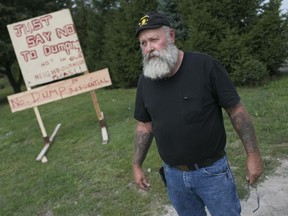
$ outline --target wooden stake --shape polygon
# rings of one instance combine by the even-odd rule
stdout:
[[[48,150],[50,146],[53,142],[56,135],[61,125],[59,122],[55,128],[53,132],[49,138],[48,143],[47,141],[39,154],[36,159],[38,161],[43,159],[43,157],[45,157],[43,162],[47,162],[48,161],[46,157],[45,156],[45,155]]]
[[[47,135],[47,133],[42,120],[38,107],[36,106],[37,107],[33,107],[34,112],[36,116],[37,121],[41,131],[43,138],[44,142],[44,146],[42,150],[38,156],[37,156],[36,160],[39,161],[41,160],[42,163],[45,163],[49,161],[45,155],[45,154],[50,146],[50,145],[54,138],[61,125],[62,124],[58,124],[55,129],[50,138]],[[31,87],[27,87],[27,90],[30,91],[31,89]]]
[[[47,133],[42,120],[38,107],[34,107],[33,109],[36,116],[37,121],[41,131],[44,141],[45,144],[45,140],[48,138]],[[41,162],[44,163],[48,162],[48,158],[47,160],[46,156],[44,156],[41,158]],[[27,87],[27,90],[30,91],[31,89],[31,87]]]
[[[38,109],[38,107],[35,107],[33,108],[36,116],[36,118],[38,122],[42,135],[44,139],[47,137],[47,133],[44,126],[42,119],[40,115],[40,113]]]
[[[95,91],[91,91],[90,94],[93,104],[94,107],[96,112],[97,117],[101,127],[102,140],[102,144],[107,144],[109,140],[108,135],[108,133],[105,120],[104,119],[104,115],[100,108]],[[83,73],[86,74],[90,73],[87,71]]]

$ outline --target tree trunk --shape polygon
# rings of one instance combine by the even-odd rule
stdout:
[[[11,86],[13,89],[14,93],[18,93],[21,92],[21,87],[23,79],[22,74],[22,73],[19,74],[19,78],[17,81],[13,75],[12,71],[10,67],[10,65],[6,65],[5,68],[6,70],[4,74],[6,75],[9,81]]]

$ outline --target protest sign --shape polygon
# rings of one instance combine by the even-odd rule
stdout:
[[[87,70],[86,64],[71,15],[69,9],[65,9],[56,12],[11,24],[7,26],[16,55],[26,86],[30,87],[57,80],[83,72]]]
[[[45,144],[42,150],[36,159],[38,161],[46,162],[48,161],[45,155],[53,141],[55,136],[59,129],[61,124],[58,124],[50,137],[48,136],[37,106],[89,91],[101,128],[103,144],[108,143],[108,134],[103,112],[102,113],[94,90],[100,88],[107,86],[112,84],[107,68],[93,73],[88,72],[86,64],[77,34],[69,9],[63,10],[11,24],[7,25],[10,36],[23,77],[28,91],[8,96],[9,104],[12,112],[18,111],[33,107]],[[84,75],[76,76],[80,73],[84,73]],[[72,78],[68,79],[65,78],[72,76]]]

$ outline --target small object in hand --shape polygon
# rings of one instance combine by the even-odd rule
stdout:
[[[255,189],[255,191],[257,199],[257,206],[253,211],[253,213],[257,211],[260,207],[260,198],[258,192],[257,186],[256,184],[252,186],[251,184],[250,186],[249,179],[246,175],[247,184],[247,188],[248,194],[246,198],[246,201],[249,199],[251,190],[250,188]]]

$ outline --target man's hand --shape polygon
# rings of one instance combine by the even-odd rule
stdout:
[[[137,165],[133,165],[133,172],[135,181],[138,186],[143,190],[147,191],[149,189],[150,185],[148,181],[145,176],[145,175],[141,166]]]
[[[261,175],[263,172],[263,164],[259,151],[258,152],[250,153],[247,156],[246,164],[247,180],[251,186],[252,185],[255,184],[261,176]]]

